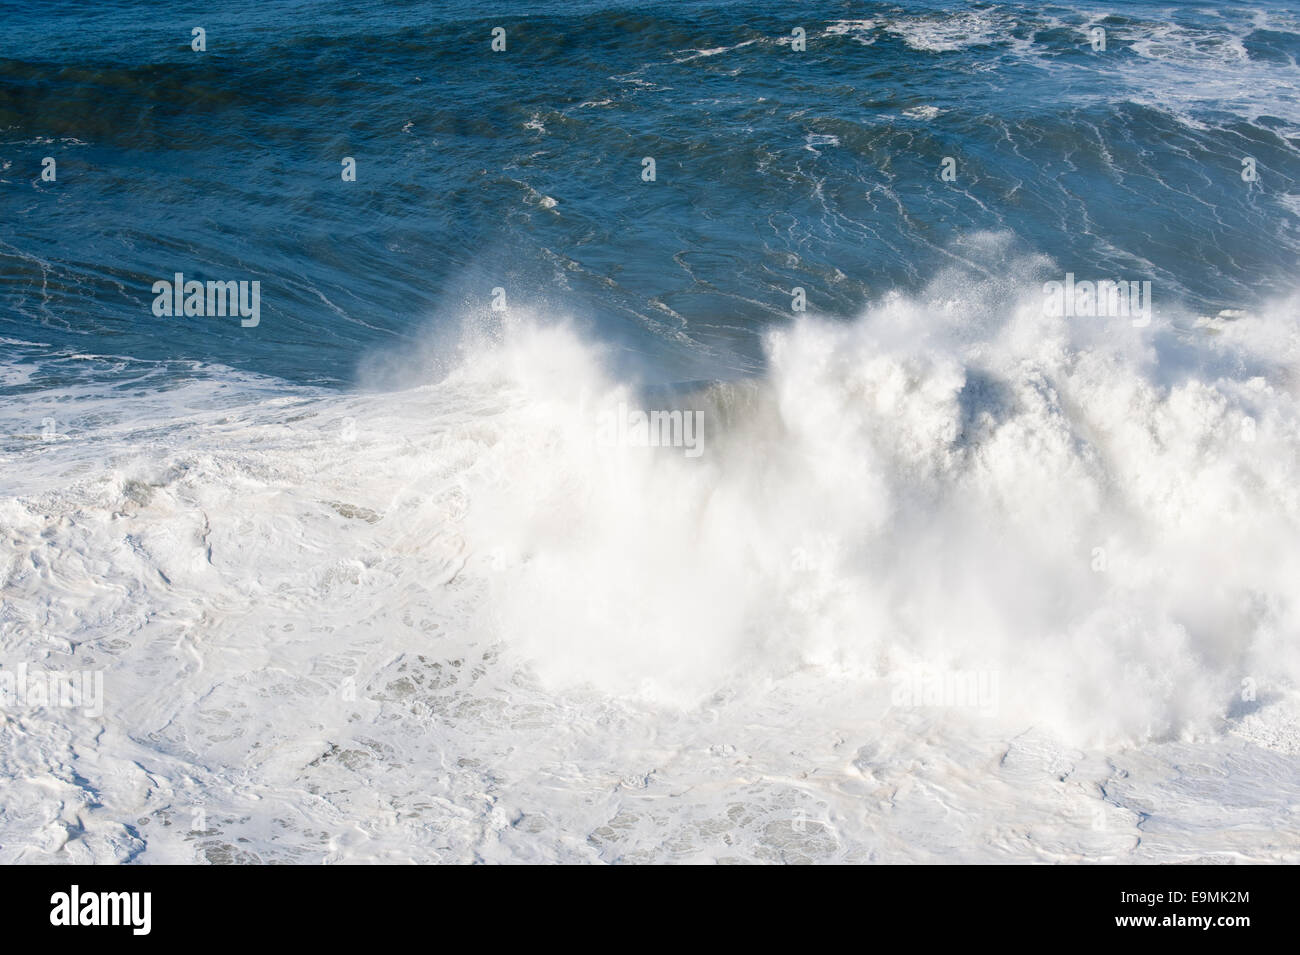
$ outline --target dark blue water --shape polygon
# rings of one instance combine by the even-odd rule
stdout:
[[[37,367],[9,393],[57,387],[71,374],[129,375],[132,363],[69,361],[69,355],[123,356],[184,372],[201,362],[303,383],[353,386],[374,358],[414,347],[429,330],[487,310],[492,288],[504,287],[510,307],[574,316],[641,371],[666,380],[746,374],[760,365],[760,332],[791,317],[791,288],[806,288],[810,310],[848,318],[892,291],[916,292],[943,268],[996,278],[1011,259],[1040,254],[1044,271],[1151,280],[1160,300],[1199,310],[1246,307],[1293,288],[1300,240],[1300,16],[1295,3],[1005,3],[689,2],[659,5],[569,0],[526,4],[379,2],[49,3],[0,5],[0,336],[4,349]],[[178,272],[199,280],[260,280],[261,321],[255,329],[230,318],[155,318],[151,285]],[[506,28],[507,51],[490,50],[492,27]],[[341,180],[341,158],[356,158],[357,182]],[[206,29],[206,53],[190,49],[194,26]],[[57,181],[40,180],[45,156],[57,160]],[[791,50],[792,28],[806,29],[807,51]],[[940,179],[943,157],[955,158],[957,181]],[[642,158],[656,159],[657,181],[642,181]],[[1258,180],[1242,181],[1243,157],[1255,159]],[[1106,51],[1091,48],[1091,28],[1106,30]]]

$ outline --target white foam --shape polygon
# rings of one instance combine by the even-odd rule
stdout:
[[[925,52],[946,52],[1009,41],[1015,21],[1008,16],[979,11],[927,16],[912,16],[889,21],[884,28],[899,37],[912,49]]]
[[[805,136],[805,149],[814,153],[820,156],[820,151],[817,147],[827,146],[836,147],[840,146],[840,141],[837,136],[830,134],[820,134],[810,133]]]
[[[706,416],[705,452],[607,446],[592,437],[600,410],[650,401],[608,375],[602,351],[563,324],[518,318],[465,336],[461,359],[444,381],[393,394],[327,395],[230,375],[124,399],[72,388],[64,397],[59,440],[11,445],[3,460],[4,610],[0,664],[106,671],[103,721],[57,709],[6,711],[1,729],[0,860],[46,860],[806,860],[1163,861],[1300,859],[1292,818],[1300,565],[1296,300],[1225,321],[1216,334],[1179,332],[1167,311],[1146,330],[1121,322],[1044,317],[1039,293],[947,277],[918,298],[890,297],[853,324],[806,318],[770,335],[765,376],[680,400]],[[965,673],[998,690],[994,707],[947,698]],[[934,678],[943,699],[899,703],[899,681]],[[7,408],[0,424],[14,434],[34,409]]]
[[[875,44],[875,38],[872,34],[878,25],[876,21],[868,20],[838,20],[828,24],[821,36],[849,36],[857,42],[867,46]]]
[[[931,120],[942,114],[946,110],[930,105],[922,105],[902,110],[902,115],[910,119]]]

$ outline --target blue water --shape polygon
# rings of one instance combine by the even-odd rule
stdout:
[[[1291,1],[1209,6],[1202,3],[871,3],[689,2],[659,5],[571,0],[527,4],[230,0],[222,4],[49,1],[0,5],[0,346],[36,368],[7,394],[54,388],[82,375],[129,381],[144,362],[167,378],[215,365],[328,388],[387,384],[365,369],[488,307],[492,288],[505,288],[510,307],[573,316],[639,374],[663,381],[748,375],[761,366],[760,333],[791,318],[791,289],[806,288],[810,311],[849,318],[893,291],[916,292],[944,268],[997,279],[1012,258],[1040,255],[1044,273],[1152,280],[1158,300],[1198,311],[1248,307],[1293,288],[1300,231],[1300,11]],[[200,280],[261,280],[261,324],[251,329],[230,318],[155,318],[151,285],[178,272]],[[490,51],[492,27],[507,29],[507,51]],[[57,182],[40,181],[43,157],[57,160]],[[206,29],[207,52],[190,50],[193,26]],[[340,160],[355,157],[358,181],[342,181]],[[940,180],[943,157],[957,160],[957,182]],[[807,30],[807,51],[790,50],[793,27]],[[1258,181],[1242,181],[1242,157],[1257,161]],[[657,161],[657,182],[641,180],[645,156]],[[1105,52],[1090,47],[1091,27],[1106,30]]]

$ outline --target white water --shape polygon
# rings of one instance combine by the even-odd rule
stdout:
[[[852,325],[803,318],[769,338],[766,376],[689,397],[705,418],[705,453],[607,446],[594,439],[596,415],[620,404],[662,407],[609,380],[603,355],[564,324],[520,317],[465,337],[459,362],[443,381],[404,392],[347,396],[295,393],[232,373],[116,398],[88,386],[58,403],[62,437],[41,438],[42,404],[5,410],[0,515],[4,599],[0,665],[105,672],[104,716],[11,706],[0,730],[0,861],[837,860],[1222,861],[1299,859],[1300,385],[1295,299],[1208,331],[1158,305],[1154,323],[1043,317],[1040,294],[941,278],[918,300],[890,299]],[[973,705],[907,705],[898,688],[941,681],[974,673],[997,695]]]

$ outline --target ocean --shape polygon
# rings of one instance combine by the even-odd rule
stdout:
[[[2,3],[0,18],[0,862],[1300,862],[1300,11],[1294,3],[616,2],[77,2]]]

